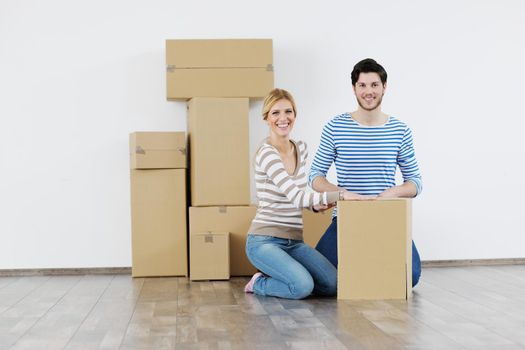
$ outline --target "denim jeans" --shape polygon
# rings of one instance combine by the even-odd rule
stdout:
[[[266,296],[273,296],[291,299],[303,299],[312,293],[322,296],[335,296],[337,289],[337,272],[333,265],[322,255],[318,251],[307,245],[303,241],[286,239],[269,236],[248,234],[246,252],[249,259],[255,267],[261,271],[264,275],[258,278],[254,284],[253,289],[255,294]]]
[[[338,263],[337,250],[337,217],[334,217],[331,224],[326,231],[317,244],[316,249],[323,255],[337,268]],[[412,240],[412,286],[414,286],[418,283],[421,273],[421,263],[419,254],[415,245]]]

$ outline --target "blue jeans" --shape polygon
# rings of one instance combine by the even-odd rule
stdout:
[[[322,296],[335,296],[337,291],[337,271],[331,263],[322,255],[318,251],[307,245],[303,241],[286,239],[269,236],[248,234],[246,249],[247,255],[252,264],[264,274],[255,281],[253,288],[254,294],[292,299],[302,299],[313,293]]]
[[[337,217],[334,217],[331,224],[326,231],[317,244],[316,249],[323,255],[337,268],[338,263],[337,250]],[[413,288],[418,282],[421,274],[421,263],[419,254],[415,245],[412,240],[412,284]]]

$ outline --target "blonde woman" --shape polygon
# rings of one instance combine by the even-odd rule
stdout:
[[[337,282],[336,268],[320,253],[303,242],[302,229],[302,208],[308,208],[312,210],[324,209],[341,199],[346,199],[345,192],[330,192],[318,193],[306,192],[307,179],[305,166],[308,153],[305,142],[289,139],[296,119],[296,107],[293,97],[288,91],[281,89],[273,89],[265,99],[263,107],[263,117],[269,128],[269,136],[257,152],[255,159],[255,179],[259,203],[256,215],[251,224],[246,245],[246,253],[253,265],[260,271],[253,276],[245,288],[245,292],[291,299],[301,299],[313,294],[323,296],[332,296],[336,294]]]

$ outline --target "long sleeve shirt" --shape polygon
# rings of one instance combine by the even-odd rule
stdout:
[[[395,186],[395,177],[397,166],[399,166],[403,179],[414,183],[418,195],[422,190],[422,181],[414,150],[412,135],[411,129],[404,123],[391,115],[385,125],[375,126],[367,126],[357,123],[348,112],[335,117],[325,125],[322,132],[320,145],[313,161],[309,176],[310,186],[317,175],[325,177],[333,162],[336,168],[338,186],[362,195],[376,195],[391,187]]]
[[[249,232],[251,234],[266,235],[289,239],[302,240],[302,208],[311,208],[315,205],[334,203],[338,198],[338,192],[328,192],[320,193],[307,191],[307,176],[305,167],[308,154],[306,144],[301,141],[293,142],[295,146],[297,158],[295,171],[291,175],[287,172],[277,149],[267,143],[263,144],[257,152],[255,160],[255,179],[258,199],[259,203],[256,215],[252,222]]]

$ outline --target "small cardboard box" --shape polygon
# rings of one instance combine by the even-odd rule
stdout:
[[[303,238],[305,243],[310,246],[315,247],[331,223],[332,221],[332,209],[316,213],[306,209],[303,209]]]
[[[187,254],[186,195],[186,169],[139,170],[131,169],[131,208],[132,230],[132,277],[158,276],[187,276]]]
[[[361,299],[407,299],[411,296],[412,284],[411,277],[412,273],[411,260],[411,199],[381,199],[370,201],[338,201],[338,299],[356,300]]]
[[[249,228],[256,212],[256,207],[250,206],[238,206],[234,207],[189,207],[190,235],[206,232],[230,232],[230,272],[231,276],[250,276],[257,272],[248,259],[245,252],[246,240]]]
[[[130,134],[130,161],[131,169],[175,169],[186,168],[186,141],[184,132],[134,132]]]
[[[230,269],[229,232],[206,232],[204,233],[194,233],[190,235],[190,280],[226,280],[230,278]]]
[[[249,146],[249,102],[247,98],[192,98],[188,104],[188,135],[189,141],[191,201],[191,206],[244,205],[250,205],[250,169]]]
[[[195,97],[234,97],[263,98],[274,87],[272,39],[221,39],[209,40],[201,39],[199,40],[166,40],[167,90],[167,100],[189,99]]]

